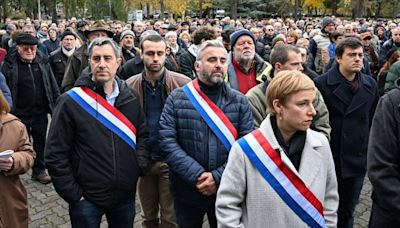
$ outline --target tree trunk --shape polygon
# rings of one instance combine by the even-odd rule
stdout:
[[[230,14],[230,15],[232,19],[236,19],[237,18],[237,14],[238,0],[230,0],[231,5]]]
[[[355,3],[356,4],[354,10],[354,14],[352,15],[356,18],[360,18],[363,17],[364,14],[363,9],[364,0],[356,0]]]
[[[161,10],[160,15],[160,19],[164,19],[164,9],[165,11],[164,1],[162,0],[160,0],[160,12]]]
[[[4,23],[7,17],[8,17],[7,12],[7,7],[6,0],[4,0],[2,1],[3,15],[3,21]]]
[[[52,21],[53,23],[57,23],[57,1],[53,1],[50,3],[52,8],[51,10],[52,14]]]
[[[151,8],[150,3],[147,3],[146,6],[146,12],[147,10],[146,14],[148,19],[150,18],[150,6]]]
[[[337,1],[336,0],[332,0],[331,9],[332,7],[332,13],[330,14],[335,15],[336,15],[337,7]]]
[[[298,19],[299,10],[300,6],[300,0],[295,0],[295,3],[294,16],[295,21],[299,20]]]
[[[199,14],[198,14],[200,18],[202,17],[203,13],[203,0],[199,0]]]
[[[392,13],[392,17],[393,19],[397,17],[399,5],[399,1],[398,0],[394,0],[393,3]]]
[[[381,16],[380,15],[380,13],[382,9],[382,0],[378,0],[377,3],[375,13],[375,17]]]

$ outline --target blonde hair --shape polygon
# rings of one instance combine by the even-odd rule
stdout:
[[[275,115],[276,113],[273,106],[273,100],[278,99],[281,104],[284,105],[290,96],[293,94],[303,90],[315,90],[316,88],[314,82],[306,75],[299,71],[282,71],[275,75],[269,84],[266,92],[267,102],[267,112],[272,114],[270,115]]]
[[[179,36],[179,38],[181,38],[182,39],[185,35],[187,37],[190,42],[191,38],[190,34],[186,31],[182,31]]]
[[[3,93],[0,89],[0,114],[9,113],[10,111],[10,107],[4,95],[3,94]]]

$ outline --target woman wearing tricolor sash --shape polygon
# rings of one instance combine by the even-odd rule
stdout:
[[[216,200],[216,214],[219,227],[247,227],[251,228],[264,227],[336,227],[338,202],[337,183],[334,164],[328,140],[325,136],[308,128],[316,114],[312,104],[315,97],[316,88],[312,80],[300,72],[290,71],[282,71],[274,77],[267,89],[267,106],[270,113],[262,123],[260,128],[240,139],[235,143],[230,151],[228,162],[222,177]]]

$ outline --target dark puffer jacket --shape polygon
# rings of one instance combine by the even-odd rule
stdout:
[[[162,149],[162,155],[168,164],[171,171],[170,176],[172,194],[177,199],[199,207],[203,207],[215,203],[215,195],[209,197],[205,196],[198,192],[196,185],[198,177],[204,172],[211,172],[215,181],[219,185],[222,173],[224,171],[229,152],[208,126],[197,111],[181,88],[171,93],[167,100],[162,114],[160,120],[160,146]],[[250,132],[254,129],[252,114],[246,97],[234,90],[228,87],[224,84],[222,96],[216,104],[225,114],[237,130],[239,138]]]

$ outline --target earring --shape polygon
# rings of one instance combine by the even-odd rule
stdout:
[[[284,119],[282,117],[282,113],[280,112],[278,116],[279,120],[280,120]]]

